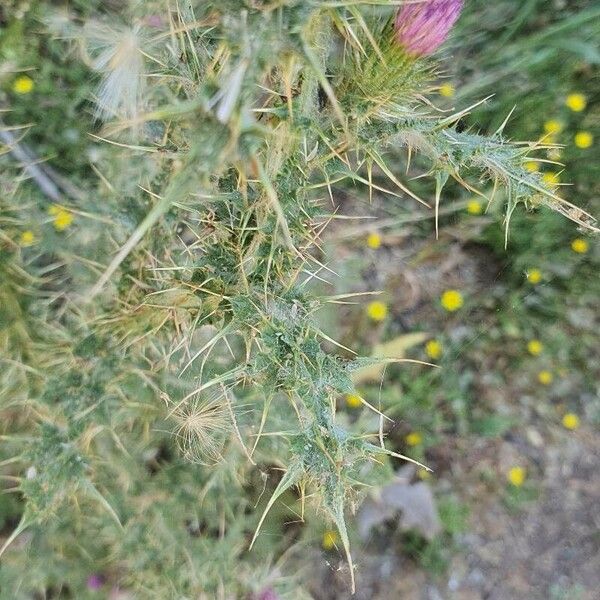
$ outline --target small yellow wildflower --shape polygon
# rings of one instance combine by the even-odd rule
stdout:
[[[515,466],[510,469],[507,474],[507,478],[510,484],[516,487],[521,487],[526,479],[526,471],[523,467]]]
[[[443,349],[442,345],[439,341],[435,340],[429,340],[426,345],[425,348],[426,355],[432,360],[436,360],[440,358],[442,354]]]
[[[593,144],[594,139],[592,134],[587,131],[581,131],[576,134],[574,140],[576,146],[581,149],[586,149],[590,148]]]
[[[572,93],[567,96],[565,103],[568,108],[574,112],[581,112],[585,109],[587,105],[587,101],[586,96],[580,93]]]
[[[579,254],[584,254],[588,252],[589,248],[589,244],[585,239],[581,238],[577,238],[572,241],[571,245],[571,249],[575,252]]]
[[[26,230],[21,233],[19,240],[20,246],[25,247],[32,246],[35,242],[35,234],[30,230]]]
[[[14,80],[12,88],[15,93],[23,95],[29,93],[33,90],[34,86],[34,82],[31,78],[26,75],[21,75]]]
[[[56,204],[52,204],[48,209],[49,214],[54,217],[53,222],[54,226],[57,231],[62,231],[69,227],[73,221],[74,217],[72,213],[68,210],[61,206]]]
[[[416,432],[411,432],[406,436],[405,440],[407,444],[408,445],[412,447],[420,445],[422,442],[422,436],[420,433]]]
[[[543,385],[550,385],[552,382],[554,378],[553,374],[549,371],[545,370],[543,370],[538,373],[538,381]]]
[[[359,408],[362,406],[362,402],[360,396],[353,394],[348,394],[345,398],[346,404],[349,408],[353,408],[354,409]]]
[[[366,242],[367,246],[372,249],[378,249],[381,245],[381,237],[378,233],[374,232],[368,235]]]
[[[380,322],[385,320],[387,316],[388,312],[388,308],[386,304],[380,301],[375,301],[367,304],[367,313],[370,319],[374,321]]]
[[[539,164],[535,161],[526,161],[524,165],[525,169],[530,172],[538,172],[540,167],[539,168]]]
[[[323,534],[322,541],[322,545],[323,549],[329,551],[333,549],[338,544],[339,540],[339,536],[336,530],[326,530]]]
[[[554,186],[559,184],[560,182],[560,178],[559,174],[552,172],[548,172],[543,175],[543,180],[546,185],[550,186]]]
[[[528,271],[526,277],[527,275],[527,281],[535,285],[541,282],[542,278],[542,274],[540,270],[536,268],[535,268]]]
[[[457,311],[459,309],[463,306],[464,302],[463,298],[460,292],[456,290],[446,290],[442,295],[440,301],[443,308],[448,311],[451,312]]]
[[[534,356],[538,356],[543,352],[544,348],[543,344],[538,340],[536,339],[532,339],[534,340],[529,341],[527,345],[528,352],[532,355]]]
[[[565,428],[571,430],[575,430],[579,427],[580,423],[579,416],[573,413],[568,413],[563,416],[562,423]]]
[[[563,131],[564,125],[560,121],[553,119],[544,122],[544,131],[549,134],[558,134]]]
[[[469,215],[479,215],[481,214],[483,210],[482,205],[480,201],[476,199],[471,199],[468,203],[466,208]]]
[[[444,97],[449,98],[453,97],[455,94],[455,87],[450,83],[443,83],[439,88],[439,94]]]
[[[62,210],[54,217],[54,226],[57,231],[62,231],[69,227],[73,220],[73,214],[66,210]]]

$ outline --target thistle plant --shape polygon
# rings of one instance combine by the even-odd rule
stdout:
[[[148,598],[191,598],[300,597],[299,582],[285,567],[289,538],[261,536],[280,500],[295,504],[301,520],[321,517],[336,526],[347,559],[350,588],[355,578],[347,521],[365,488],[383,482],[392,473],[389,457],[404,458],[385,446],[385,416],[363,400],[381,425],[371,432],[342,426],[336,415],[336,399],[356,392],[352,375],[375,362],[399,362],[395,357],[360,358],[319,325],[319,308],[353,300],[353,295],[318,295],[313,284],[331,271],[321,253],[321,240],[333,214],[328,200],[347,185],[362,185],[366,195],[391,195],[438,209],[450,178],[492,202],[506,202],[506,225],[519,204],[531,209],[544,205],[593,230],[593,218],[564,200],[535,173],[523,168],[545,144],[508,142],[503,127],[488,136],[460,129],[461,118],[475,106],[448,115],[436,110],[426,96],[435,89],[438,66],[432,55],[443,42],[461,11],[460,0],[434,0],[397,6],[397,2],[247,2],[224,0],[160,6],[134,4],[113,21],[96,15],[83,24],[75,16],[53,16],[46,21],[55,43],[78,50],[91,78],[100,78],[90,121],[98,151],[84,189],[60,203],[71,219],[59,228],[46,200],[32,190],[25,211],[16,194],[7,203],[1,267],[8,274],[1,285],[13,308],[2,320],[2,345],[22,384],[18,393],[5,381],[4,436],[10,466],[17,465],[13,490],[23,497],[20,523],[4,544],[3,593],[14,599],[67,586],[77,597],[102,586]],[[423,169],[435,182],[435,197],[423,199],[401,175],[400,163]],[[33,227],[40,242],[19,248],[19,232]],[[19,568],[27,562],[31,576],[24,580]]]

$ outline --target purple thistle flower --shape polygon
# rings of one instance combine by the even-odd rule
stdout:
[[[421,56],[433,54],[446,39],[451,29],[458,18],[463,6],[463,0],[423,0],[403,5],[398,11],[395,21],[395,33],[397,41],[405,48],[408,53],[414,56]]]
[[[87,579],[87,585],[88,589],[93,590],[99,590],[104,584],[104,579],[102,575],[94,573],[90,575]]]

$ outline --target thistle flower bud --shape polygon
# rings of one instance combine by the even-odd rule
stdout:
[[[404,5],[398,10],[395,21],[395,35],[397,40],[406,50],[410,54],[414,56],[423,56],[433,54],[446,39],[451,29],[458,18],[463,6],[463,0],[424,0]]]

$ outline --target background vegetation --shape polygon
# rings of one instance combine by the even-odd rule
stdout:
[[[236,64],[261,71],[277,49],[283,57],[302,51],[258,21],[241,31],[239,22],[191,24],[211,17],[171,7],[169,22],[160,3],[122,9],[118,3],[71,2],[69,18],[52,3],[13,1],[0,8],[0,96],[3,137],[1,174],[0,319],[3,494],[0,498],[1,538],[14,540],[1,559],[1,598],[341,598],[349,596],[350,577],[344,539],[346,528],[356,569],[358,598],[419,598],[435,589],[442,598],[592,598],[598,585],[595,491],[598,485],[598,246],[596,240],[560,214],[540,205],[513,211],[506,244],[505,207],[513,201],[500,188],[492,204],[451,180],[442,191],[437,240],[434,213],[402,192],[391,194],[388,171],[399,174],[417,196],[434,199],[436,178],[419,178],[433,166],[422,156],[393,155],[380,164],[374,140],[386,132],[359,118],[373,103],[359,87],[336,87],[342,112],[355,112],[376,188],[363,185],[368,173],[329,161],[343,135],[326,88],[334,73],[322,74],[294,109],[314,128],[313,101],[328,115],[320,141],[293,150],[323,164],[322,173],[337,185],[300,196],[296,154],[286,156],[287,130],[281,129],[261,155],[265,129],[284,116],[289,99],[268,89],[240,91],[244,103],[263,102],[266,115],[251,123],[241,109],[233,124],[199,127],[208,101],[235,88]],[[412,72],[409,86],[392,91],[414,109],[415,90],[426,86],[429,100],[447,115],[491,97],[459,122],[458,134],[494,133],[514,107],[503,137],[560,144],[535,155],[560,164],[520,160],[549,189],[561,182],[560,195],[590,214],[598,214],[599,60],[600,11],[591,2],[488,2],[472,0],[441,55],[442,73],[430,80],[429,67]],[[144,46],[159,82],[145,98],[154,111],[138,129],[99,123],[94,102],[100,77],[93,67],[107,30],[89,31],[92,18],[116,28],[131,16],[145,23]],[[173,195],[158,224],[123,262],[104,290],[92,288],[120,248],[166,194]],[[50,167],[61,188],[55,200],[43,193],[10,149],[16,139]],[[333,21],[348,45],[359,17],[340,8]],[[392,356],[437,364],[358,362],[348,348],[363,357]],[[226,39],[210,64],[197,48],[213,48],[212,26]],[[318,249],[298,263],[291,250],[317,240]],[[237,170],[219,172],[219,194],[214,193],[215,170],[233,154]],[[250,61],[243,41],[248,30],[262,40]],[[251,551],[249,547],[269,498],[275,500]],[[404,454],[433,468],[432,474],[389,454]],[[365,79],[372,64],[358,59],[349,66]],[[269,179],[273,176],[281,205],[273,210]],[[371,521],[369,501],[386,519]],[[376,436],[385,429],[386,458]],[[303,24],[306,17],[301,7],[291,15]],[[290,424],[295,410],[306,429]],[[82,302],[92,289],[99,292],[94,302]],[[170,45],[159,45],[165,31],[171,31]]]

